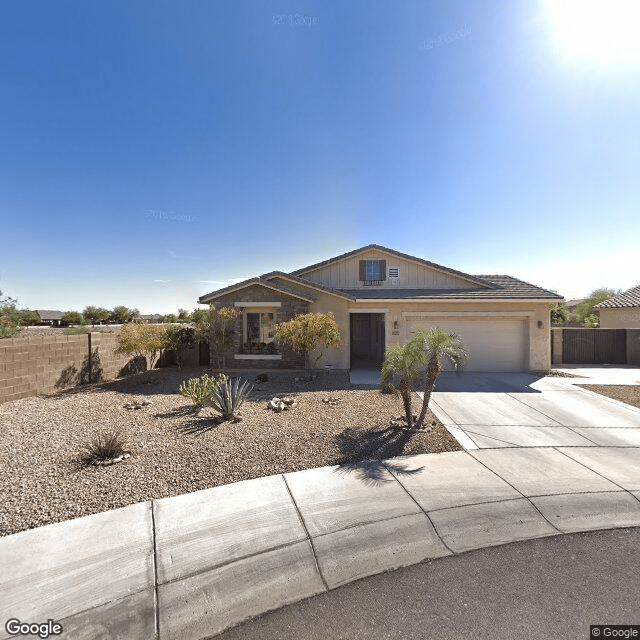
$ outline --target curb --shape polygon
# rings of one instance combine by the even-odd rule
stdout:
[[[62,638],[125,637],[132,640],[165,639],[197,640],[214,636],[253,617],[368,576],[475,549],[567,533],[640,526],[640,448],[590,447],[544,447],[519,449],[490,449],[401,457],[351,468],[325,467],[244,481],[175,497],[156,500],[30,530],[0,538],[0,595],[2,624],[12,618],[31,623],[52,620],[63,626]],[[0,639],[12,638],[3,626]]]

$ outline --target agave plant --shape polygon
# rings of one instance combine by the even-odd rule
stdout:
[[[228,419],[239,420],[239,408],[244,402],[253,388],[253,384],[245,381],[240,385],[240,377],[232,383],[228,380],[215,389],[211,398],[211,404],[213,408],[220,412],[224,419]]]
[[[224,374],[219,374],[218,378],[211,378],[207,373],[199,378],[192,378],[182,382],[179,389],[180,394],[192,400],[195,405],[200,408],[209,401],[217,388],[222,385],[228,382],[228,377]]]

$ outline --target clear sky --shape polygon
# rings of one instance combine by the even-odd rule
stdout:
[[[125,304],[146,313],[196,309],[199,296],[236,281],[276,269],[290,271],[373,242],[472,274],[509,274],[576,299],[601,286],[625,289],[640,283],[640,1],[605,0],[334,1],[100,0],[3,2],[0,36],[0,291],[19,300],[19,307],[68,310]]]

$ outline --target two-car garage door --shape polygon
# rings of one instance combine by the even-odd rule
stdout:
[[[412,317],[407,317],[409,339],[417,328],[429,329],[439,325],[448,332],[454,332],[460,335],[470,354],[470,359],[465,369],[471,371],[521,371],[527,369],[528,333],[528,319],[499,317],[491,318],[484,317],[480,318],[422,317]],[[452,369],[447,363],[444,369]]]

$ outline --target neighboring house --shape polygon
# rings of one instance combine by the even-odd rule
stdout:
[[[584,299],[575,299],[569,300],[565,302],[565,305],[569,312],[571,313],[575,312],[576,308],[586,300],[586,298]]]
[[[608,299],[594,306],[594,310],[599,312],[600,321],[599,328],[621,329],[623,328],[630,329],[640,329],[640,285],[629,289],[623,293]]]
[[[40,324],[46,324],[50,326],[61,326],[61,319],[64,312],[52,310],[34,310],[40,319]]]
[[[144,324],[155,323],[161,323],[163,316],[160,314],[145,314],[138,316],[136,322]]]
[[[274,344],[273,324],[288,320],[301,313],[333,312],[343,337],[341,347],[326,349],[318,367],[330,364],[334,370],[381,366],[385,350],[392,344],[405,344],[417,328],[438,326],[460,334],[472,354],[466,370],[486,371],[495,370],[546,370],[550,368],[550,304],[564,300],[562,296],[505,275],[471,275],[377,245],[368,246],[289,273],[274,271],[210,293],[199,298],[199,302],[239,308],[242,312],[235,325],[234,345],[225,354],[228,367],[238,369],[283,368],[302,368],[305,360],[288,349]]]

